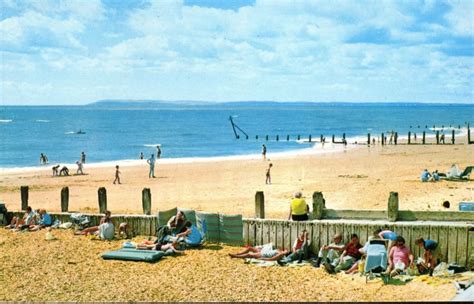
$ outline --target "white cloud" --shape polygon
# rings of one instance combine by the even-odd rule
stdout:
[[[447,14],[447,19],[450,23],[452,27],[454,34],[460,36],[467,36],[471,37],[474,36],[474,1],[470,0],[459,0],[457,1],[450,1],[452,6],[452,10]]]

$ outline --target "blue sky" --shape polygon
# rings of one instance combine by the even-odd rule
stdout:
[[[474,102],[474,23],[474,0],[432,1],[403,0],[395,1],[371,0],[365,1],[231,0],[200,1],[96,0],[0,0],[1,105],[83,104],[102,99],[142,99],[227,101],[238,100],[384,102]]]

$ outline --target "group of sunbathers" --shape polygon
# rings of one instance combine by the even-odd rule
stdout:
[[[420,176],[420,180],[423,182],[427,182],[430,181],[434,182],[439,181],[442,179],[448,179],[448,180],[452,179],[457,180],[465,178],[468,178],[474,167],[470,166],[466,167],[465,171],[461,171],[457,165],[453,164],[447,172],[448,173],[441,173],[436,170],[431,173],[426,169],[424,169]]]
[[[416,245],[424,249],[423,263],[415,265],[413,255],[410,249],[405,243],[405,239],[394,232],[387,229],[377,229],[367,243],[363,246],[361,245],[357,234],[351,234],[350,240],[346,245],[342,241],[342,235],[338,234],[333,236],[333,241],[329,244],[321,246],[316,259],[312,262],[314,267],[324,267],[328,273],[333,274],[344,270],[346,274],[356,273],[360,271],[359,266],[362,266],[369,247],[371,240],[385,240],[388,256],[388,266],[385,273],[393,276],[397,275],[405,271],[409,268],[417,267],[419,273],[427,273],[431,274],[441,258],[440,249],[437,242],[433,240],[425,240],[421,237],[415,241]],[[310,244],[307,231],[303,231],[294,243],[291,251],[274,248],[272,243],[254,247],[248,247],[243,251],[233,254],[228,254],[233,258],[252,258],[267,261],[277,261],[279,265],[284,265],[293,261],[301,262],[310,258]]]
[[[52,225],[52,220],[51,216],[47,213],[45,209],[38,209],[35,211],[29,206],[28,206],[24,215],[21,217],[14,216],[11,221],[10,224],[5,227],[7,229],[11,229],[15,231],[25,230],[34,231],[40,230],[40,229],[48,227]]]
[[[138,244],[136,248],[143,250],[154,250],[172,253],[182,253],[185,248],[190,246],[195,247],[201,245],[203,238],[203,234],[198,230],[197,226],[190,221],[188,221],[183,211],[178,211],[176,215],[172,216],[168,221],[166,225],[159,227],[157,231],[157,237],[155,241],[144,241]]]

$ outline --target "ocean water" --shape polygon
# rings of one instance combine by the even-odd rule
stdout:
[[[51,163],[72,163],[78,160],[82,150],[86,153],[88,163],[133,159],[137,159],[141,151],[147,157],[156,152],[156,145],[161,144],[163,158],[211,157],[259,154],[264,142],[269,153],[309,148],[309,144],[296,142],[297,134],[306,139],[310,133],[314,139],[319,139],[320,134],[324,134],[329,142],[332,134],[339,138],[345,133],[349,143],[360,137],[366,138],[368,131],[377,137],[382,132],[394,130],[405,136],[408,131],[416,132],[420,137],[423,130],[433,135],[432,127],[465,127],[467,122],[474,126],[474,105],[397,104],[277,103],[248,102],[244,103],[228,103],[204,105],[142,104],[95,104],[84,106],[0,106],[0,168],[39,166],[39,153],[45,153]],[[241,138],[236,140],[229,119],[230,115],[239,127],[249,135],[248,141],[240,131]],[[265,135],[270,135],[270,141],[265,141]],[[76,134],[80,129],[86,134]],[[281,138],[277,143],[276,134]],[[285,140],[290,134],[290,141]]]

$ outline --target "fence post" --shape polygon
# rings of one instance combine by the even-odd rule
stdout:
[[[384,145],[385,145],[385,140],[384,133],[381,133],[381,144]]]
[[[142,191],[142,199],[143,213],[146,215],[150,215],[151,213],[151,192],[149,188],[144,188]]]
[[[398,137],[398,132],[395,132],[394,137],[394,144],[397,145]]]
[[[388,219],[390,222],[394,222],[397,220],[398,216],[399,204],[399,200],[398,193],[396,192],[390,192],[390,194],[388,202],[388,210],[387,215]]]
[[[455,142],[455,131],[453,128],[452,133],[452,137],[451,142],[454,146]]]
[[[367,142],[368,145],[372,144],[371,143],[371,137],[370,133],[368,133]]]
[[[427,132],[423,131],[422,138],[422,144],[424,145],[426,141],[426,133]]]
[[[436,131],[436,144],[439,144],[439,138],[440,140],[439,131],[440,130]]]
[[[264,219],[265,218],[264,201],[264,192],[262,191],[257,191],[255,195],[255,212],[256,218]]]
[[[411,133],[409,130],[408,135],[408,144],[411,144]]]
[[[107,199],[106,188],[104,187],[100,187],[98,190],[98,197],[99,209],[99,213],[105,213],[105,212],[107,209]]]
[[[315,219],[319,220],[323,218],[323,211],[325,207],[325,201],[321,192],[314,192],[313,195],[313,219]]]
[[[21,210],[26,210],[26,209],[28,206],[29,188],[28,186],[22,186],[20,187],[21,195]]]
[[[63,187],[61,190],[61,212],[68,212],[69,198],[69,188],[67,187]]]

